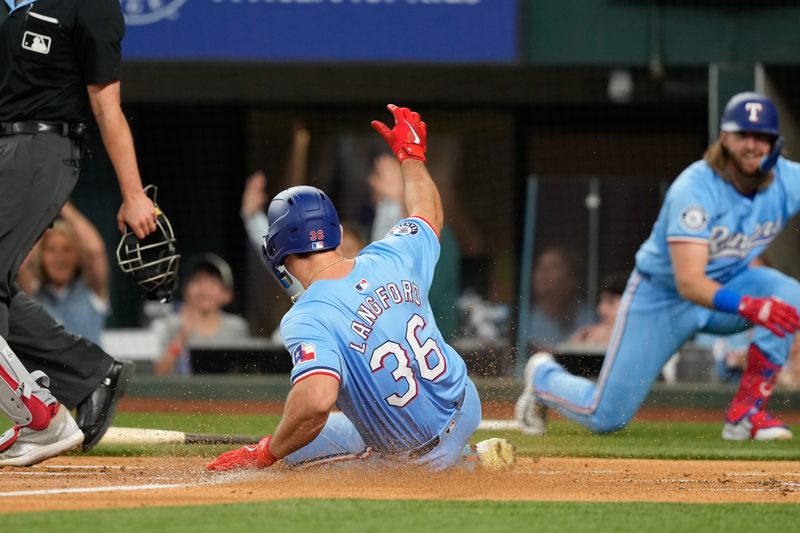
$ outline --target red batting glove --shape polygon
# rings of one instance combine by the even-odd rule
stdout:
[[[796,309],[792,306],[774,297],[762,298],[755,298],[743,296],[739,305],[738,314],[754,324],[764,326],[780,337],[784,337],[786,333],[792,334],[797,330],[800,323],[800,318]]]
[[[422,122],[418,113],[412,111],[408,108],[400,108],[390,103],[387,108],[394,116],[395,123],[392,129],[379,121],[372,121],[371,125],[384,139],[390,147],[400,162],[409,158],[426,161],[426,123]]]
[[[259,441],[256,446],[247,445],[239,449],[230,451],[223,454],[207,465],[207,470],[224,471],[241,468],[265,468],[275,463],[279,459],[272,454],[269,448],[272,436],[267,436]]]

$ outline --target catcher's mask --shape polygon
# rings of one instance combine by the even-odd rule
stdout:
[[[273,198],[268,209],[268,218],[269,228],[262,249],[262,253],[266,262],[271,268],[285,289],[290,289],[293,283],[284,266],[286,256],[297,253],[311,253],[333,249],[339,246],[341,239],[341,229],[337,212],[332,202],[324,192],[311,186],[295,186],[283,191]]]
[[[171,298],[177,286],[177,275],[180,256],[177,252],[175,245],[176,241],[172,226],[167,218],[156,203],[157,187],[149,184],[145,189],[145,193],[151,196],[156,209],[156,230],[140,241],[127,225],[116,251],[118,264],[122,271],[131,274],[138,285],[145,291],[147,299],[168,302]]]

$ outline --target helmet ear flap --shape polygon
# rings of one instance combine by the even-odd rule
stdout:
[[[180,257],[176,249],[176,241],[172,227],[167,217],[156,205],[156,230],[140,241],[127,225],[116,250],[118,265],[123,272],[131,274],[134,280],[145,292],[147,299],[165,302],[170,300],[177,286],[177,276]],[[145,190],[153,189],[153,197],[155,197],[155,186],[148,186]]]

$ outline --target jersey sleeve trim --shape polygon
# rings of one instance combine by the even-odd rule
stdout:
[[[709,241],[709,239],[700,237],[678,236],[667,237],[667,243],[679,243],[684,242],[684,243],[707,244]]]
[[[334,378],[341,383],[341,377],[338,371],[334,369],[327,367],[312,367],[307,370],[292,377],[291,384],[293,386],[305,379],[313,375],[327,375]]]
[[[439,233],[437,232],[429,221],[422,217],[417,215],[414,215],[407,217],[411,219],[416,219],[421,221],[425,223],[434,234],[435,234],[438,240],[440,237]]]

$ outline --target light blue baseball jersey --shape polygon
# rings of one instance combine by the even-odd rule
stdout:
[[[340,384],[337,406],[356,427],[367,445],[378,451],[389,453],[411,450],[429,442],[440,433],[463,397],[467,380],[466,366],[461,357],[442,339],[428,302],[428,294],[440,248],[437,235],[428,223],[420,218],[412,217],[399,221],[384,239],[370,244],[357,256],[352,272],[344,278],[314,282],[281,321],[281,333],[294,365],[291,376],[292,385],[312,375],[329,375],[339,380]]]
[[[751,198],[740,194],[732,184],[722,178],[705,161],[697,161],[682,172],[670,187],[650,235],[636,254],[636,268],[654,281],[667,286],[675,286],[669,248],[670,242],[694,242],[708,244],[709,260],[705,275],[723,284],[748,265],[750,261],[760,255],[791,217],[800,210],[800,164],[780,157],[774,169],[774,181],[760,190]]]

